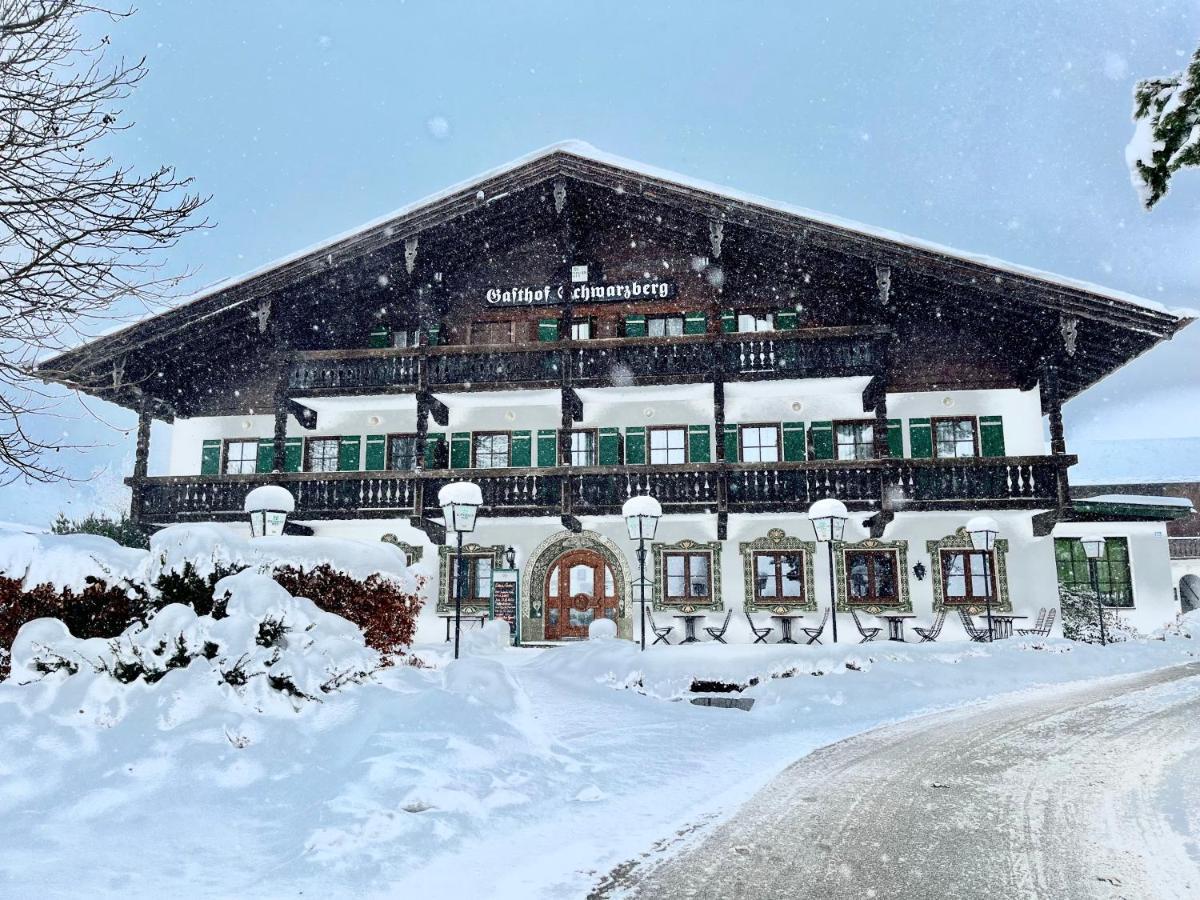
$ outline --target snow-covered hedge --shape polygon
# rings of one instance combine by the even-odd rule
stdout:
[[[139,679],[152,684],[174,669],[198,666],[206,669],[216,683],[224,685],[259,709],[281,695],[295,703],[316,700],[348,683],[361,681],[381,665],[379,653],[366,646],[361,630],[347,620],[319,609],[310,599],[293,597],[269,577],[247,570],[219,581],[216,591],[227,598],[223,618],[197,614],[191,608],[173,603],[154,613],[145,624],[132,625],[115,638],[76,638],[59,619],[39,619],[22,626],[13,643],[11,664],[14,681],[37,681],[47,677],[68,677],[84,670],[106,675],[125,684]]]

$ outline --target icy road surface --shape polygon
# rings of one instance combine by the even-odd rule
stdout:
[[[913,720],[836,743],[799,760],[757,793],[739,812],[690,849],[646,873],[632,894],[639,898],[918,898],[943,897],[1132,898],[1193,898],[1200,895],[1200,667],[1192,664],[1140,675],[1115,677],[1083,686],[1055,688]]]

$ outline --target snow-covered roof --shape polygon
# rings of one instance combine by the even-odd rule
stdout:
[[[1118,494],[1114,493],[1085,497],[1075,502],[1121,505],[1170,506],[1192,509],[1193,505],[1190,499],[1184,497],[1126,494]]]
[[[571,139],[552,144],[433,193],[353,228],[241,274],[215,283],[184,299],[175,309],[218,295],[290,264],[331,252],[340,245],[378,229],[385,229],[418,211],[509,173],[557,154],[571,156],[733,201],[791,216],[863,237],[901,245],[1002,272],[1039,281],[1047,286],[1075,290],[1182,319],[1200,318],[1200,311],[1183,307],[1172,308],[1158,302],[1091,282],[1005,261],[988,255],[959,249],[795,205],[769,199],[602,151],[583,141]],[[131,329],[163,313],[154,313],[137,322],[121,326],[98,337],[108,337]],[[231,307],[246,302],[248,298],[242,297],[231,302]],[[493,199],[480,195],[481,202]]]

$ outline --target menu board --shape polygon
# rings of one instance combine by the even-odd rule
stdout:
[[[519,576],[517,570],[507,569],[497,569],[493,573],[492,618],[506,620],[510,625],[510,634],[514,641],[518,639],[517,634],[519,627],[518,616]]]

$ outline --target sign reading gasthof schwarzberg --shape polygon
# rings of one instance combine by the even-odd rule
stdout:
[[[675,283],[648,277],[640,280],[607,284],[574,284],[571,289],[571,302],[608,302],[638,300],[660,300],[675,297]],[[488,288],[485,293],[485,301],[492,306],[556,305],[564,302],[563,285],[546,285],[535,287]]]

